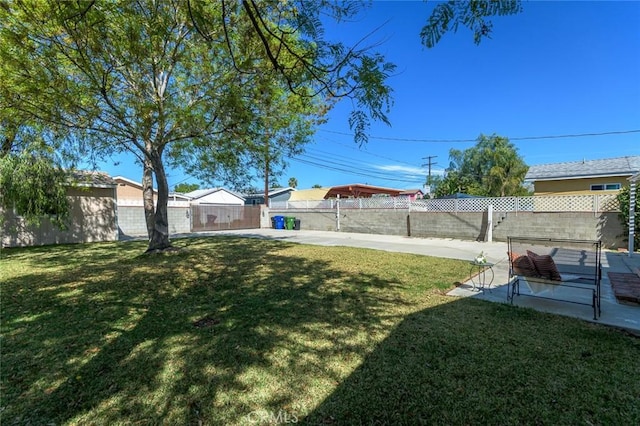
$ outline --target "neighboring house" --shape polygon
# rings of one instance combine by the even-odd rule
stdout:
[[[330,188],[313,188],[309,189],[297,190],[292,192],[288,201],[316,201],[323,200]]]
[[[478,198],[482,198],[481,196],[469,195],[470,194],[460,193],[454,193],[456,194],[451,194],[443,196],[437,197],[434,199],[467,199]]]
[[[274,201],[289,201],[292,193],[296,191],[295,188],[289,187],[284,188],[276,188],[269,190],[268,194],[269,202]],[[253,193],[244,195],[246,205],[256,205],[265,204],[264,193]]]
[[[399,196],[403,196],[408,197],[410,201],[414,201],[418,199],[422,199],[425,195],[423,191],[419,189],[410,189],[408,190],[404,190],[399,193]]]
[[[324,198],[326,199],[339,197],[342,198],[368,198],[368,197],[384,195],[395,197],[399,196],[404,190],[398,189],[380,187],[361,184],[349,184],[351,185],[336,186],[332,187],[327,193]]]
[[[244,197],[236,193],[223,188],[213,188],[209,189],[200,189],[183,194],[174,194],[174,196],[180,196],[188,198],[192,204],[205,205],[244,205],[246,201]]]
[[[141,183],[132,180],[121,176],[117,176],[112,179],[117,183],[117,201],[119,206],[143,206],[143,193]],[[169,206],[185,206],[191,199],[183,194],[171,192],[173,193],[169,193]],[[153,191],[155,204],[157,201],[157,191],[154,187]]]
[[[70,205],[70,213],[67,230],[60,230],[45,219],[37,226],[28,225],[23,218],[10,212],[4,212],[1,243],[2,247],[9,247],[106,241],[117,241],[118,235],[116,204],[116,182],[105,173],[99,172],[79,171],[74,173],[67,190],[67,195]]]
[[[141,182],[137,182],[122,176],[117,176],[112,179],[117,183],[117,199],[119,205],[143,205],[143,194]],[[154,204],[157,199],[157,192],[154,188]]]
[[[530,166],[528,172],[525,177],[525,181],[533,183],[535,195],[563,195],[586,194],[615,193],[629,183],[628,178],[640,171],[640,156],[627,156],[616,158],[547,164]]]

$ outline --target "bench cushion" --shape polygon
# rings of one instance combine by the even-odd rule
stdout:
[[[533,277],[538,277],[539,275],[532,260],[530,259],[528,255],[521,255],[517,253],[513,252],[509,252],[508,255],[513,268],[513,272],[518,275]]]
[[[550,255],[539,255],[531,251],[527,250],[528,257],[531,259],[540,277],[551,280],[558,281],[562,281],[562,278],[553,259]]]

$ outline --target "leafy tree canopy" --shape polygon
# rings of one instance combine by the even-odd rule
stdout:
[[[495,16],[513,15],[522,12],[522,2],[518,0],[497,1],[493,0],[473,0],[469,1],[449,0],[449,1],[437,4],[428,20],[427,24],[422,29],[420,35],[422,42],[427,48],[432,48],[440,41],[444,34],[451,31],[456,32],[461,25],[472,31],[475,43],[479,45],[483,38],[490,38],[493,28],[493,23],[487,18]]]
[[[200,185],[196,183],[180,183],[176,185],[175,184],[174,190],[175,192],[182,193],[186,193],[194,191],[200,189]]]
[[[0,206],[6,211],[14,210],[17,215],[21,216],[30,224],[39,224],[45,217],[58,227],[64,229],[67,225],[66,221],[69,215],[69,205],[66,195],[66,188],[70,183],[68,173],[56,165],[52,158],[44,152],[31,152],[24,150],[19,153],[10,152],[0,157]]]
[[[53,131],[17,115],[1,114],[0,120],[0,207],[5,211],[12,211],[25,219],[28,224],[37,225],[46,219],[62,230],[66,228],[70,205],[66,197],[67,189],[72,183],[71,172],[73,166],[70,155],[65,155],[65,146],[60,142],[65,139]],[[2,97],[5,93],[0,93],[0,105]],[[0,89],[6,87],[0,84]]]
[[[450,165],[447,169],[445,177],[437,184],[436,196],[442,196],[457,193],[465,193],[473,195],[493,197],[516,196],[527,195],[528,191],[523,185],[528,167],[518,153],[516,148],[507,138],[495,135],[490,136],[480,135],[475,146],[462,151],[455,149],[450,149]]]
[[[2,105],[0,120],[16,117],[66,131],[82,153],[101,156],[128,151],[143,167],[143,190],[146,201],[152,201],[152,177],[156,180],[158,203],[144,202],[150,237],[149,250],[169,247],[167,215],[168,187],[165,169],[168,160],[187,170],[204,170],[222,180],[232,181],[243,175],[245,167],[265,157],[265,130],[274,129],[279,135],[275,143],[297,149],[296,144],[305,142],[310,128],[309,122],[295,122],[297,116],[317,121],[341,96],[353,99],[355,108],[349,120],[359,142],[367,141],[365,133],[371,119],[386,122],[391,90],[386,81],[395,68],[379,55],[357,46],[350,48],[325,40],[320,15],[343,19],[356,13],[361,5],[300,1],[268,3],[246,1],[127,1],[97,2],[89,1],[27,0],[20,2],[3,2],[0,8],[0,66]],[[278,161],[286,150],[270,148],[268,162]]]

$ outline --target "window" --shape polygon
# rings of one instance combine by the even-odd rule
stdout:
[[[592,184],[590,187],[592,192],[593,191],[616,190],[621,190],[621,184],[619,183],[614,183],[612,184]]]

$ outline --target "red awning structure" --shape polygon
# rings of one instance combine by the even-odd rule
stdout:
[[[347,198],[351,197],[356,198],[367,198],[375,195],[382,194],[396,197],[405,190],[365,185],[361,184],[350,184],[352,185],[336,186],[331,188],[324,197],[325,199],[341,197],[339,198]]]

